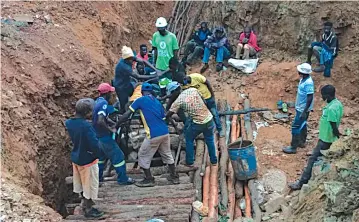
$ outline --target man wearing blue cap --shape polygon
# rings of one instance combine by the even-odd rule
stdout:
[[[210,157],[210,161],[212,165],[217,165],[216,147],[214,141],[214,131],[215,125],[213,120],[213,116],[210,111],[207,107],[202,98],[198,90],[194,88],[189,88],[182,91],[181,87],[178,82],[171,82],[167,87],[167,94],[171,96],[170,100],[174,101],[171,106],[166,116],[167,118],[178,112],[180,109],[188,114],[188,119],[186,125],[188,125],[185,130],[186,148],[186,165],[192,167],[194,166],[194,140],[199,134],[203,133],[206,144],[208,148],[208,152]]]
[[[157,151],[160,153],[163,163],[168,164],[170,174],[167,179],[174,184],[179,184],[179,177],[175,170],[174,160],[170,148],[170,140],[168,127],[165,121],[165,111],[160,101],[155,98],[152,93],[153,89],[151,84],[147,83],[144,83],[141,88],[142,96],[134,101],[130,106],[128,111],[126,111],[124,115],[119,118],[119,123],[126,121],[130,116],[130,115],[138,110],[140,111],[141,118],[147,135],[140,148],[138,154],[138,164],[143,169],[145,176],[144,180],[134,183],[140,187],[151,187],[155,185],[154,178],[151,174],[150,167],[152,158]]]

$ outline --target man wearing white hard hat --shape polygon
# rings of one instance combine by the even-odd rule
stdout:
[[[295,154],[298,147],[305,147],[305,145],[307,134],[307,120],[309,116],[309,112],[313,110],[314,96],[314,84],[313,80],[310,75],[312,71],[311,65],[307,63],[304,63],[297,66],[298,73],[301,77],[298,87],[295,107],[296,111],[296,115],[293,121],[292,126],[292,135],[291,146],[283,148],[283,152],[289,154]]]
[[[178,41],[177,40],[176,35],[172,33],[167,30],[167,24],[168,26],[166,19],[163,17],[159,17],[156,22],[156,26],[158,31],[153,34],[152,43],[152,44],[154,51],[154,56],[155,54],[154,60],[156,68],[163,71],[168,70],[169,66],[169,61],[172,57],[176,57],[176,54],[179,49]],[[170,76],[166,76],[166,77],[171,79]]]
[[[119,61],[115,68],[115,77],[113,81],[113,85],[116,89],[116,93],[120,103],[120,112],[123,113],[125,112],[125,105],[129,102],[129,97],[133,94],[134,90],[134,86],[131,82],[131,78],[146,80],[156,77],[152,75],[140,75],[132,70],[133,61],[142,62],[151,68],[156,70],[154,66],[147,61],[135,57],[133,51],[130,47],[124,46],[122,48],[122,57]]]

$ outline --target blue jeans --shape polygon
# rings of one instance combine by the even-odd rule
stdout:
[[[219,117],[217,108],[216,103],[213,97],[210,98],[205,100],[207,107],[210,111],[212,114],[214,118],[214,121],[216,125],[217,131],[220,132],[222,131],[222,125]]]
[[[221,47],[215,50],[216,52],[216,62],[218,63],[222,63],[225,58],[229,58],[230,57],[230,53],[228,49],[224,46]],[[207,47],[206,46],[204,50],[203,63],[208,63],[211,53],[211,49]]]
[[[213,165],[217,163],[216,149],[214,141],[214,129],[215,125],[213,121],[214,120],[212,120],[205,124],[197,124],[191,121],[185,131],[186,149],[186,162],[189,166],[193,164],[195,159],[194,150],[194,141],[197,136],[202,133],[203,133],[205,142],[207,146],[209,155],[210,157],[210,161]]]
[[[292,131],[292,135],[298,135],[302,132],[301,131],[307,128],[307,120],[309,116],[309,112],[308,111],[307,115],[305,119],[300,119],[301,112],[297,110],[296,109],[296,114],[294,120],[293,120],[291,129]]]
[[[104,137],[99,139],[100,148],[103,153],[104,154],[100,156],[98,164],[99,168],[99,177],[100,181],[103,181],[103,173],[105,166],[105,160],[109,158],[114,167],[118,176],[117,178],[117,182],[120,183],[124,183],[128,181],[128,178],[126,172],[126,164],[124,159],[124,155],[122,151],[118,145],[115,140],[114,140],[110,137]]]

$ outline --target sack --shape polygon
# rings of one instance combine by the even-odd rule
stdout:
[[[256,59],[241,60],[237,59],[229,59],[228,62],[230,65],[244,73],[249,74],[254,73],[256,70],[258,63],[259,58]]]

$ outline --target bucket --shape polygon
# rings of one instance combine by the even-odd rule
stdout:
[[[229,144],[228,149],[229,155],[233,168],[235,172],[235,176],[237,180],[245,180],[252,179],[257,177],[257,164],[254,146],[253,146],[252,142],[247,140],[243,140],[242,145],[242,147],[240,147],[241,141],[237,141],[233,143]]]

